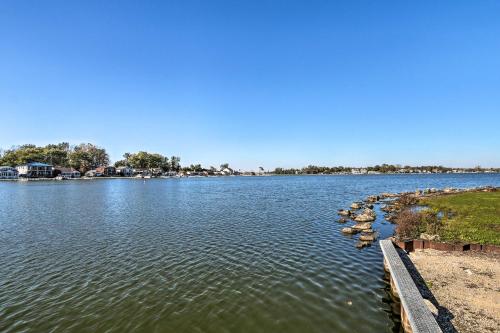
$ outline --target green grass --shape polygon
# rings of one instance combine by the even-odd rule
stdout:
[[[500,192],[469,192],[457,194],[440,196],[422,199],[419,203],[443,213],[443,228],[439,233],[442,239],[446,241],[456,241],[474,243],[500,245]]]

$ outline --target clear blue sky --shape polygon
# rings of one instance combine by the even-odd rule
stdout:
[[[0,6],[0,148],[25,143],[44,144],[63,141],[73,143],[92,142],[105,147],[115,161],[124,153],[143,150],[181,156],[183,165],[198,162],[208,166],[228,162],[236,168],[277,167],[299,167],[307,164],[360,166],[381,163],[500,166],[500,1],[109,1],[3,1]]]

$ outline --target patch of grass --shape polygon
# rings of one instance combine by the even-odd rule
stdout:
[[[456,194],[439,196],[421,199],[419,203],[442,213],[442,218],[443,226],[439,232],[442,239],[448,241],[457,241],[473,243],[500,245],[500,192],[468,192]]]
[[[428,289],[431,289],[433,286],[433,282],[431,281],[424,281]]]

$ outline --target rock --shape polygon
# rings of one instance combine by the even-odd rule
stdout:
[[[338,223],[346,223],[348,220],[342,217],[338,219]]]
[[[360,214],[354,218],[354,221],[359,222],[370,222],[375,220],[375,217],[371,215],[364,214]]]
[[[437,235],[432,235],[424,233],[420,234],[420,239],[432,241],[440,241],[440,236],[436,234]]]
[[[385,220],[389,221],[389,222],[393,223],[395,222],[397,218],[396,215],[390,214],[386,214],[385,216]]]
[[[370,208],[366,208],[363,210],[363,214],[371,216],[375,216],[374,217],[376,216],[375,212],[371,209]]]
[[[342,216],[347,216],[351,215],[351,211],[349,210],[340,209],[339,211],[338,209],[338,214]]]
[[[399,208],[397,206],[393,205],[385,205],[380,208],[380,209],[385,212],[393,212],[399,210]]]
[[[438,316],[438,310],[434,304],[430,301],[428,299],[424,299],[424,302],[432,314],[436,317]]]
[[[371,203],[373,203],[379,201],[380,197],[375,195],[370,195],[372,196],[368,196],[365,201]]]
[[[360,249],[365,247],[370,246],[371,242],[363,241],[358,241],[356,245],[355,246]]]
[[[353,226],[352,229],[359,230],[364,230],[371,229],[372,225],[371,223],[367,222],[363,223],[360,223]]]
[[[374,205],[372,204],[367,204],[366,207],[370,209],[373,209]]]
[[[375,220],[376,219],[376,215],[374,211],[372,209],[366,208],[365,208],[362,213],[362,214],[356,216],[354,219],[357,222],[370,222]]]
[[[372,229],[365,229],[364,231],[363,229],[363,234],[369,234],[374,233],[374,230]]]
[[[379,196],[382,198],[393,198],[398,196],[398,194],[390,193],[384,192],[386,193],[383,193]]]
[[[351,208],[356,210],[362,208],[362,205],[360,203],[354,202],[353,202],[350,207]]]
[[[350,227],[346,227],[346,228],[341,229],[342,233],[349,234],[355,234],[359,232],[360,230],[355,229]]]
[[[360,235],[359,238],[360,241],[374,241],[375,239],[374,235]]]

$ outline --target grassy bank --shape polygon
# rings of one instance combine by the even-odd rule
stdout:
[[[468,192],[457,194],[433,197],[423,199],[419,202],[442,214],[443,227],[439,233],[442,239],[446,241],[457,241],[473,243],[489,244],[500,245],[500,192]]]

